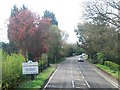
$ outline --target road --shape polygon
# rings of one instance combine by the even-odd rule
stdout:
[[[106,80],[94,70],[86,60],[83,62],[79,62],[77,61],[78,57],[79,56],[75,56],[75,57],[66,58],[66,59],[56,70],[53,74],[48,82],[45,87],[46,88],[70,88],[68,89],[72,88],[70,89],[75,88],[113,88],[113,90],[115,90],[116,87],[112,84],[110,83]]]

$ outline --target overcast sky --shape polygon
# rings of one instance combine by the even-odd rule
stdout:
[[[82,1],[84,0],[0,0],[1,3],[0,8],[0,41],[7,41],[7,28],[6,24],[11,12],[11,9],[15,3],[18,7],[20,7],[24,4],[29,9],[41,15],[41,16],[43,15],[43,11],[47,10],[51,11],[55,14],[56,18],[58,21],[58,25],[60,29],[68,32],[69,36],[68,42],[70,42],[75,43],[77,40],[76,36],[74,32],[74,30],[76,27],[78,22],[81,22],[81,20],[80,20],[82,16]]]

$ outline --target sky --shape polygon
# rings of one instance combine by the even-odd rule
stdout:
[[[81,18],[82,16],[82,1],[84,0],[0,0],[1,3],[0,8],[0,14],[1,12],[0,17],[0,41],[8,42],[7,33],[7,25],[9,17],[11,12],[11,9],[16,3],[17,7],[21,7],[24,4],[28,9],[33,11],[34,12],[35,12],[41,16],[43,15],[43,11],[47,10],[53,12],[55,15],[58,22],[58,25],[61,31],[62,30],[68,32],[69,36],[68,41],[70,43],[76,43],[77,39],[78,40],[75,34],[74,30],[77,26],[78,22],[82,22]]]

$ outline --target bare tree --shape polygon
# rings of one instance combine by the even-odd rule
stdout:
[[[95,0],[87,2],[87,4],[85,6],[85,11],[84,15],[85,19],[88,19],[86,20],[90,19],[95,21],[99,20],[97,19],[99,16],[99,19],[102,19],[100,20],[106,23],[110,23],[108,24],[115,26],[119,31],[120,27],[120,1],[118,2],[107,0],[106,1],[102,0],[96,0],[94,1]]]

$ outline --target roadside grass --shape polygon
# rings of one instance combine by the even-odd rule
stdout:
[[[41,73],[36,76],[35,75],[35,80],[32,81],[32,80],[27,81],[21,84],[18,88],[18,89],[22,88],[26,89],[24,88],[32,88],[30,89],[35,88],[42,88],[45,82],[49,77],[55,69],[55,67],[51,66],[49,67]]]
[[[119,80],[120,80],[120,75],[119,77],[120,71],[116,71],[111,69],[111,68],[104,65],[98,64],[96,64],[96,67],[102,70],[107,72],[108,73],[112,76]]]

